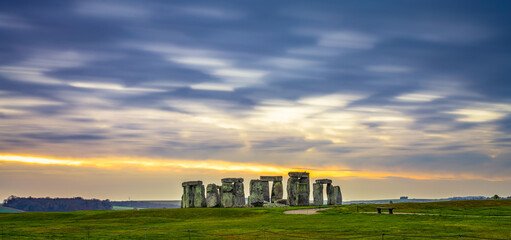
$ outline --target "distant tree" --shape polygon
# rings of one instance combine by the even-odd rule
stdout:
[[[55,212],[69,211],[86,210],[111,210],[113,207],[112,203],[108,200],[103,200],[93,199],[87,200],[79,197],[73,198],[35,198],[31,197],[27,198],[18,197],[14,196],[10,196],[8,199],[4,200],[4,206],[21,210],[26,211],[32,211]]]
[[[496,194],[493,196],[493,199],[500,199],[500,196]]]

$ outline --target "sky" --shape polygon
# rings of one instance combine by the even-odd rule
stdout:
[[[248,181],[263,175],[287,176],[288,171],[309,171],[312,179],[329,178],[341,187],[344,200],[399,198],[434,198],[475,195],[511,195],[511,27],[511,1],[173,1],[20,1],[0,1],[0,200],[12,195],[20,196],[81,197],[120,200],[179,200],[182,193],[181,182],[195,180],[219,184],[222,177],[244,177],[248,196]]]

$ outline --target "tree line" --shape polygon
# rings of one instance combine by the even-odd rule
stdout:
[[[50,198],[48,197],[44,198],[22,197],[11,196],[3,202],[3,206],[29,212],[62,212],[69,211],[92,210],[112,210],[113,206],[110,200],[88,199],[84,199],[80,197],[70,198]]]

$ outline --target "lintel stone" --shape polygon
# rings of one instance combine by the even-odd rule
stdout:
[[[289,177],[300,178],[309,177],[309,173],[307,172],[290,172],[288,173]]]
[[[331,184],[332,182],[332,180],[328,179],[320,179],[316,180],[316,183],[323,184]]]
[[[244,179],[243,181],[243,178],[224,178],[220,180],[222,181],[220,182],[225,183],[234,183],[238,182],[239,183],[243,183]]]
[[[282,181],[283,177],[282,179],[282,176],[260,176],[260,180],[263,181]]]
[[[186,181],[188,182],[183,182],[182,185],[183,187],[188,186],[192,186],[201,185],[203,184],[202,181]]]

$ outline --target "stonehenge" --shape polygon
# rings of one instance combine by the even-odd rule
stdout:
[[[247,205],[245,201],[244,178],[225,178],[221,179],[221,185],[213,184],[208,184],[205,189],[202,181],[190,181],[182,183],[183,188],[183,192],[181,204],[181,208],[191,208],[206,207],[210,208],[219,207],[231,208],[246,207],[257,207],[268,206],[265,204],[283,204],[291,206],[308,206],[310,203],[310,178],[308,172],[288,172],[289,178],[287,182],[287,200],[283,196],[283,176],[262,176],[258,179],[254,179],[250,180],[248,201]],[[332,186],[332,180],[328,179],[318,179],[312,184],[313,192],[313,205],[323,205],[324,201],[324,196],[323,192],[325,183],[326,185],[327,205],[342,205],[342,196],[340,186]],[[270,188],[270,182],[272,182],[271,191]]]
[[[318,179],[313,185],[313,191],[314,205],[323,205],[324,200],[323,195],[323,185],[326,184],[327,201],[327,205],[341,205],[342,203],[342,197],[341,193],[340,188],[339,186],[333,186],[332,184],[332,180],[328,179]]]
[[[274,203],[278,200],[283,198],[283,191],[282,176],[260,176],[260,180],[262,181],[263,185],[263,195],[264,201]],[[269,181],[273,182],[271,191],[270,195],[269,188]]]
[[[208,184],[206,190],[207,195],[206,200],[206,206],[209,208],[215,207],[219,207],[220,206],[221,198],[219,192],[219,187],[215,184]]]
[[[250,194],[248,199],[248,203],[250,206],[257,207],[262,207],[264,203],[264,192],[263,181],[261,180],[251,180],[250,183]]]
[[[205,190],[202,181],[187,181],[189,182],[184,182],[182,183],[183,189],[183,193],[182,197],[181,206],[183,208],[206,207],[205,194]]]
[[[288,205],[293,206],[309,206],[310,189],[309,172],[289,172],[288,174],[290,178],[288,180],[287,190],[288,196]]]
[[[245,196],[244,189],[243,178],[225,178],[221,180],[222,184],[221,191],[221,200],[220,202],[222,207],[230,208],[231,207],[241,207],[245,205]]]

